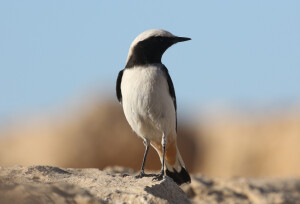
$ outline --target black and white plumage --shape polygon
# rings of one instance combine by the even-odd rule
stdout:
[[[173,83],[169,74],[168,70],[161,62],[162,55],[169,47],[178,42],[190,40],[190,38],[178,37],[164,30],[158,29],[154,29],[143,32],[131,44],[125,68],[119,72],[116,85],[116,92],[118,100],[122,104],[125,116],[131,127],[137,135],[143,139],[146,147],[141,172],[137,177],[144,177],[144,167],[149,146],[153,146],[159,154],[162,164],[161,173],[154,179],[159,179],[163,178],[165,166],[166,168],[166,174],[172,178],[179,185],[183,183],[190,182],[190,177],[186,169],[177,147],[177,108],[176,97]]]

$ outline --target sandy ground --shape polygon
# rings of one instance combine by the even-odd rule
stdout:
[[[132,170],[121,167],[112,167],[101,170],[93,168],[80,169],[66,168],[65,169],[51,166],[30,166],[28,167],[17,166],[13,167],[4,167],[0,168],[0,204],[13,203],[119,203],[224,203],[300,203],[300,179],[255,179],[235,178],[229,179],[213,178],[209,178],[202,175],[192,175],[192,184],[187,184],[179,187],[168,177],[161,181],[152,181],[152,177],[147,177],[140,179],[136,179],[133,175],[136,173]]]

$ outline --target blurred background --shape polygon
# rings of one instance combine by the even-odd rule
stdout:
[[[102,168],[113,165],[119,165],[139,169],[142,161],[144,146],[141,140],[131,130],[115,97],[115,82],[119,71],[124,68],[129,47],[134,38],[143,31],[154,28],[161,28],[169,31],[176,35],[193,38],[189,42],[177,44],[164,53],[163,62],[169,70],[174,83],[177,97],[179,130],[178,134],[179,148],[186,163],[188,170],[194,173],[199,172],[211,176],[287,177],[300,176],[300,25],[300,1],[228,1],[224,2],[208,1],[193,1],[177,3],[173,1],[121,1],[117,3],[109,1],[30,1],[0,1],[0,166],[45,164],[63,167],[85,167]],[[152,148],[145,168],[158,170],[161,166],[158,157]]]

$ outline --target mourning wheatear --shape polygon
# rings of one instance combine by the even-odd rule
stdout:
[[[173,84],[167,68],[162,64],[161,59],[164,52],[175,43],[190,40],[190,38],[175,36],[169,32],[159,29],[152,29],[142,33],[135,38],[130,47],[125,68],[119,72],[116,85],[116,92],[118,100],[122,104],[125,116],[129,124],[136,134],[144,140],[145,151],[140,174],[136,176],[139,178],[145,176],[144,168],[148,151],[150,145],[154,147],[158,153],[162,164],[161,172],[153,179],[160,180],[164,177],[164,170],[166,166],[166,175],[172,178],[178,184],[187,183],[191,181],[190,177],[185,167],[177,146],[177,116],[176,109],[177,109],[175,92]]]

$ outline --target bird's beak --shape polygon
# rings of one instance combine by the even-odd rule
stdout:
[[[183,37],[175,37],[174,42],[174,43],[187,41],[190,40],[191,40],[191,38]]]

